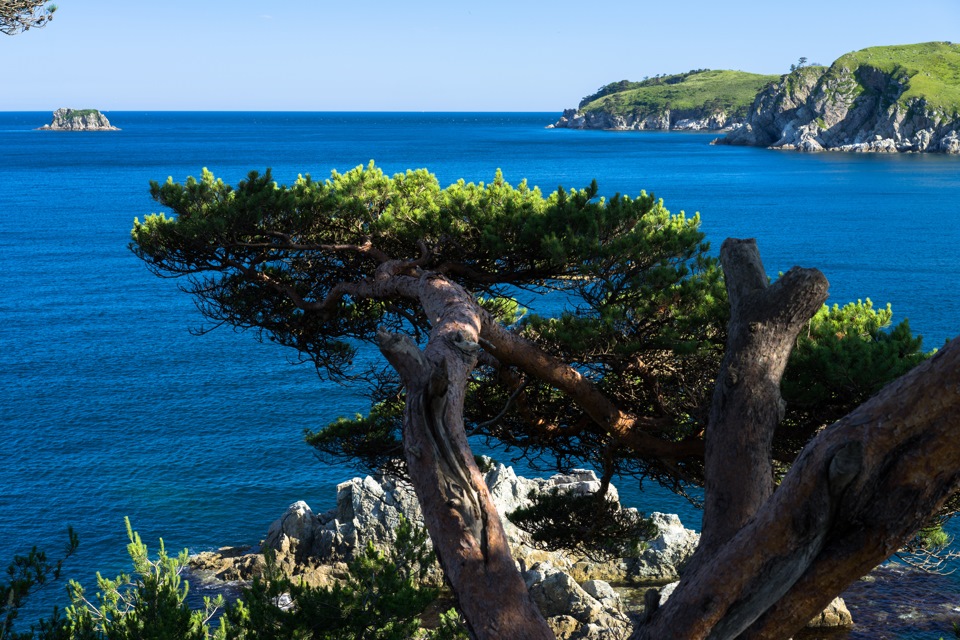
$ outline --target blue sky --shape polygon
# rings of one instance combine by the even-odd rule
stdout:
[[[0,111],[51,110],[61,106],[123,110],[561,111],[607,82],[703,68],[783,73],[800,57],[827,64],[844,53],[869,46],[960,39],[960,0],[781,2],[762,0],[720,2],[619,0],[528,2],[524,0],[453,1],[307,0],[298,3],[206,0],[60,0],[55,20],[48,27],[11,37],[0,35]]]

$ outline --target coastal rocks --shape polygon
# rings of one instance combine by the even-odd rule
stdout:
[[[926,152],[960,153],[960,141],[957,137],[960,121],[928,107],[924,98],[901,99],[908,86],[905,80],[869,67],[850,68],[836,63],[831,67],[814,67],[802,68],[783,76],[781,80],[758,94],[743,126],[714,141],[718,144],[761,146],[773,149],[813,152],[828,150],[869,153]]]
[[[628,570],[626,576],[634,581],[653,582],[670,582],[679,579],[679,571],[693,554],[699,542],[699,534],[684,527],[676,514],[664,514],[656,512],[649,515],[659,531],[658,535],[647,543],[647,547]]]
[[[504,526],[511,550],[519,564],[528,587],[559,639],[572,640],[628,637],[631,625],[620,599],[609,582],[659,584],[676,578],[678,570],[694,551],[699,538],[696,533],[683,527],[677,515],[650,514],[660,533],[631,556],[600,562],[566,552],[546,551],[535,547],[527,534],[508,521],[505,515],[530,502],[531,497],[545,491],[584,495],[596,493],[601,483],[593,471],[578,470],[544,479],[518,477],[512,468],[496,463],[484,477]],[[313,585],[331,584],[343,576],[345,564],[369,541],[378,546],[389,546],[395,539],[401,516],[412,522],[423,522],[418,502],[410,485],[388,478],[378,481],[369,476],[344,482],[337,486],[337,507],[318,515],[302,500],[293,504],[271,525],[261,547],[273,550],[276,563],[284,573]],[[226,549],[193,557],[192,568],[225,580],[248,580],[262,572],[265,565],[262,555],[237,549]],[[427,579],[439,582],[442,578],[439,566],[435,564]],[[608,489],[611,499],[618,500],[615,487]]]
[[[119,131],[120,129],[111,125],[107,118],[97,110],[93,109],[75,110],[61,107],[54,112],[52,122],[39,128],[39,130],[84,131]]]
[[[676,578],[677,570],[693,552],[699,539],[696,533],[683,527],[677,516],[655,513],[650,515],[660,533],[635,555],[600,562],[568,552],[542,550],[533,545],[528,534],[511,523],[506,515],[530,503],[533,497],[543,492],[556,491],[573,495],[595,494],[601,484],[593,471],[579,470],[545,479],[518,477],[512,468],[498,463],[486,473],[485,480],[502,521],[512,553],[525,567],[544,561],[579,580],[600,579],[617,582],[665,582]],[[388,478],[379,482],[368,476],[341,483],[337,488],[337,508],[316,516],[303,501],[291,505],[282,517],[271,525],[262,547],[273,549],[280,558],[290,557],[299,565],[349,561],[368,541],[380,547],[392,544],[401,516],[412,522],[422,522],[420,506],[410,485]],[[619,500],[616,489],[610,486],[608,495],[615,501]]]
[[[614,114],[603,110],[582,112],[576,109],[566,109],[556,123],[547,126],[546,128],[590,129],[621,131],[665,130],[690,131],[714,131],[731,130],[741,124],[742,120],[732,118],[722,111],[706,112],[698,110],[688,111],[677,111],[668,109],[652,113],[635,112],[627,115]]]
[[[606,638],[617,640],[627,638],[632,630],[632,624],[624,609],[619,596],[608,583],[598,580],[590,580],[580,584],[567,574],[545,562],[536,564],[523,574],[528,589],[535,602],[559,640]]]

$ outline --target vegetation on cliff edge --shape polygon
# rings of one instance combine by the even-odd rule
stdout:
[[[904,105],[912,100],[920,98],[925,99],[928,110],[938,110],[947,115],[960,114],[960,45],[947,42],[929,42],[919,44],[872,47],[846,54],[835,61],[831,67],[831,72],[844,68],[854,70],[859,82],[868,90],[862,69],[867,68],[875,69],[898,80],[903,87],[902,93],[891,98]]]
[[[624,81],[607,85],[581,103],[580,110],[584,112],[603,111],[618,115],[637,114],[643,117],[668,110],[698,111],[708,115],[722,110],[731,116],[743,116],[752,103],[757,93],[780,77],[775,75],[764,75],[732,70],[696,70],[686,73],[652,78],[636,83]]]

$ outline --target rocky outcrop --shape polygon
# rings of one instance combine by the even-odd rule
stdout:
[[[659,534],[633,555],[600,562],[568,552],[545,551],[532,544],[528,534],[511,523],[506,515],[530,503],[532,495],[555,490],[576,495],[595,493],[601,484],[593,471],[579,470],[567,475],[556,475],[548,479],[518,477],[512,468],[499,464],[486,473],[485,479],[505,528],[512,553],[526,567],[543,561],[579,580],[600,579],[617,582],[666,582],[676,578],[678,570],[694,550],[699,539],[696,533],[684,527],[677,516],[655,513],[650,516],[659,529]],[[388,478],[378,481],[369,476],[362,479],[356,478],[338,485],[337,508],[316,516],[304,501],[291,505],[283,516],[272,524],[262,544],[284,556],[292,556],[296,563],[325,563],[347,561],[370,540],[377,546],[391,545],[401,516],[413,522],[422,522],[420,506],[409,484]],[[618,499],[615,487],[610,487],[610,498]]]
[[[567,109],[556,123],[546,126],[549,128],[591,129],[623,131],[658,130],[696,131],[715,131],[732,130],[742,123],[741,118],[732,118],[722,111],[714,111],[710,112],[699,110],[686,111],[666,109],[655,113],[645,113],[638,111],[625,115],[615,114],[600,110],[582,112],[577,109]]]
[[[781,81],[758,94],[743,126],[716,140],[718,144],[744,145],[810,152],[828,150],[855,152],[929,152],[960,153],[960,118],[928,107],[924,98],[901,99],[908,86],[908,79],[889,74],[866,66],[850,67],[838,62],[830,67],[801,68],[782,77]]]
[[[512,551],[521,568],[527,587],[560,640],[588,638],[627,638],[632,627],[619,596],[609,583],[658,584],[677,579],[679,570],[693,552],[700,538],[694,531],[684,528],[677,515],[655,513],[651,516],[660,533],[627,557],[598,561],[565,552],[544,551],[533,546],[527,534],[506,520],[506,514],[530,503],[531,495],[552,490],[578,495],[595,493],[601,485],[593,471],[580,470],[546,479],[530,479],[517,476],[512,468],[497,464],[484,477],[504,525]],[[315,514],[305,502],[294,503],[270,528],[260,547],[274,549],[277,563],[284,572],[314,585],[329,585],[342,577],[346,562],[369,541],[381,547],[392,544],[401,516],[413,522],[422,522],[419,505],[410,485],[389,478],[378,481],[370,476],[352,479],[337,486],[337,507],[323,514]],[[262,555],[251,550],[222,549],[216,552],[199,554],[192,559],[193,570],[225,580],[249,580],[266,566]],[[432,568],[433,579],[440,580],[439,565]],[[610,486],[610,497],[617,499],[616,489]]]
[[[61,107],[54,112],[52,122],[39,128],[41,130],[84,131],[119,131],[120,129],[111,125],[107,118],[97,110],[93,109],[75,110]]]
[[[508,521],[506,514],[531,503],[531,495],[554,490],[579,495],[595,493],[601,485],[593,471],[579,470],[545,479],[517,477],[513,469],[497,463],[484,476],[504,525],[512,551],[520,566],[527,588],[559,640],[625,640],[631,633],[637,611],[629,614],[621,597],[621,591],[637,601],[648,588],[659,586],[659,603],[664,602],[676,586],[680,571],[697,547],[699,534],[683,526],[678,516],[654,512],[650,516],[659,534],[630,556],[599,562],[565,552],[552,552],[534,548],[527,534]],[[262,573],[266,565],[261,549],[273,549],[277,565],[284,573],[313,586],[329,586],[345,578],[347,561],[368,542],[387,547],[394,541],[401,516],[413,522],[422,522],[419,505],[410,485],[390,479],[376,480],[369,476],[338,484],[336,507],[318,516],[303,500],[290,505],[282,516],[271,524],[260,548],[226,548],[193,556],[190,565],[196,579],[215,577],[221,581],[246,581]],[[820,628],[849,627],[852,617],[839,597],[808,626]],[[433,567],[428,579],[440,584],[442,576],[438,565]],[[610,497],[617,500],[617,490],[611,485]]]

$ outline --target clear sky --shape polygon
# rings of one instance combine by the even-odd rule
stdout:
[[[59,10],[50,26],[11,37],[0,34],[0,111],[51,110],[63,106],[107,110],[502,111],[561,111],[608,82],[704,68],[783,73],[802,56],[825,65],[847,52],[870,46],[960,39],[960,0],[903,0],[779,2],[775,0],[686,1],[598,0],[535,2],[524,0],[398,0],[304,0],[300,2],[256,2],[248,0],[58,0]]]

